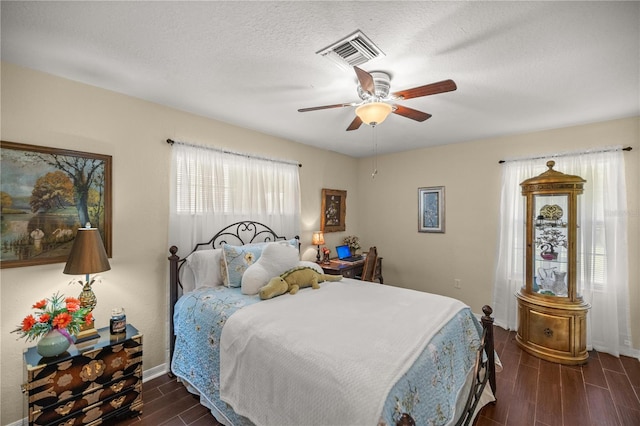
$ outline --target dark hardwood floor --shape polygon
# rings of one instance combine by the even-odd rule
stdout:
[[[521,350],[515,343],[515,333],[495,327],[496,350],[503,365],[503,371],[497,374],[497,403],[484,407],[475,423],[476,426],[502,425],[565,426],[602,426],[607,425],[640,426],[640,362],[634,358],[624,357],[616,358],[605,353],[591,352],[588,363],[582,366],[565,366],[538,359]]]
[[[476,426],[512,425],[517,426],[598,426],[610,425],[629,426],[640,426],[640,363],[637,359],[626,357],[617,358],[603,353],[591,352],[588,363],[583,366],[563,366],[532,357],[518,348],[514,339],[514,333],[495,327],[496,350],[503,364],[503,370],[497,374],[497,404],[484,407],[475,422]],[[220,425],[213,416],[176,380],[164,375],[145,383],[143,388],[144,412],[138,417],[112,421],[104,424],[111,426],[118,425]]]

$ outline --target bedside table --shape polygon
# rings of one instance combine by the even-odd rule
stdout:
[[[347,262],[336,260],[331,260],[329,264],[325,264],[319,263],[319,265],[323,270],[325,274],[332,275],[341,275],[346,278],[354,278],[358,275],[361,275],[364,267],[364,256],[362,260],[355,262]],[[382,266],[382,257],[378,257],[374,279],[378,280],[383,285]]]
[[[136,415],[142,411],[142,337],[136,328],[128,323],[125,334],[111,335],[108,327],[99,329],[100,338],[71,346],[66,352],[56,357],[44,358],[38,354],[35,347],[29,348],[24,354],[27,377],[27,381],[22,390],[28,395],[29,425],[97,425],[109,418],[125,414]]]

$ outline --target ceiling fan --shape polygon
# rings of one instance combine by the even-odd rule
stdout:
[[[358,129],[363,122],[372,126],[379,124],[391,113],[397,114],[410,119],[421,122],[431,117],[431,114],[396,104],[397,101],[442,93],[456,90],[457,86],[454,81],[450,79],[396,92],[390,93],[390,77],[388,73],[378,71],[369,73],[355,66],[353,66],[359,82],[357,89],[361,101],[298,109],[299,112],[305,112],[335,108],[356,106],[356,116],[346,130],[349,131]]]

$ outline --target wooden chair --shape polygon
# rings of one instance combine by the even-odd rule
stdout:
[[[369,250],[364,261],[363,269],[362,273],[361,280],[366,281],[374,281],[376,274],[376,270],[378,257],[377,252],[377,248],[374,246],[369,248]]]

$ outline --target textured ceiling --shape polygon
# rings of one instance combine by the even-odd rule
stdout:
[[[384,153],[640,115],[640,2],[310,2],[223,1],[200,2],[19,2],[1,1],[1,56],[6,61],[302,143],[358,157],[371,155],[375,139],[379,153]],[[434,115],[421,123],[394,114],[373,130],[364,124],[358,131],[344,131],[355,116],[353,107],[298,113],[299,108],[358,101],[355,72],[342,69],[315,53],[359,28],[386,54],[361,66],[368,71],[384,71],[392,75],[391,92],[451,78],[457,83],[458,91],[403,101],[399,103]]]

